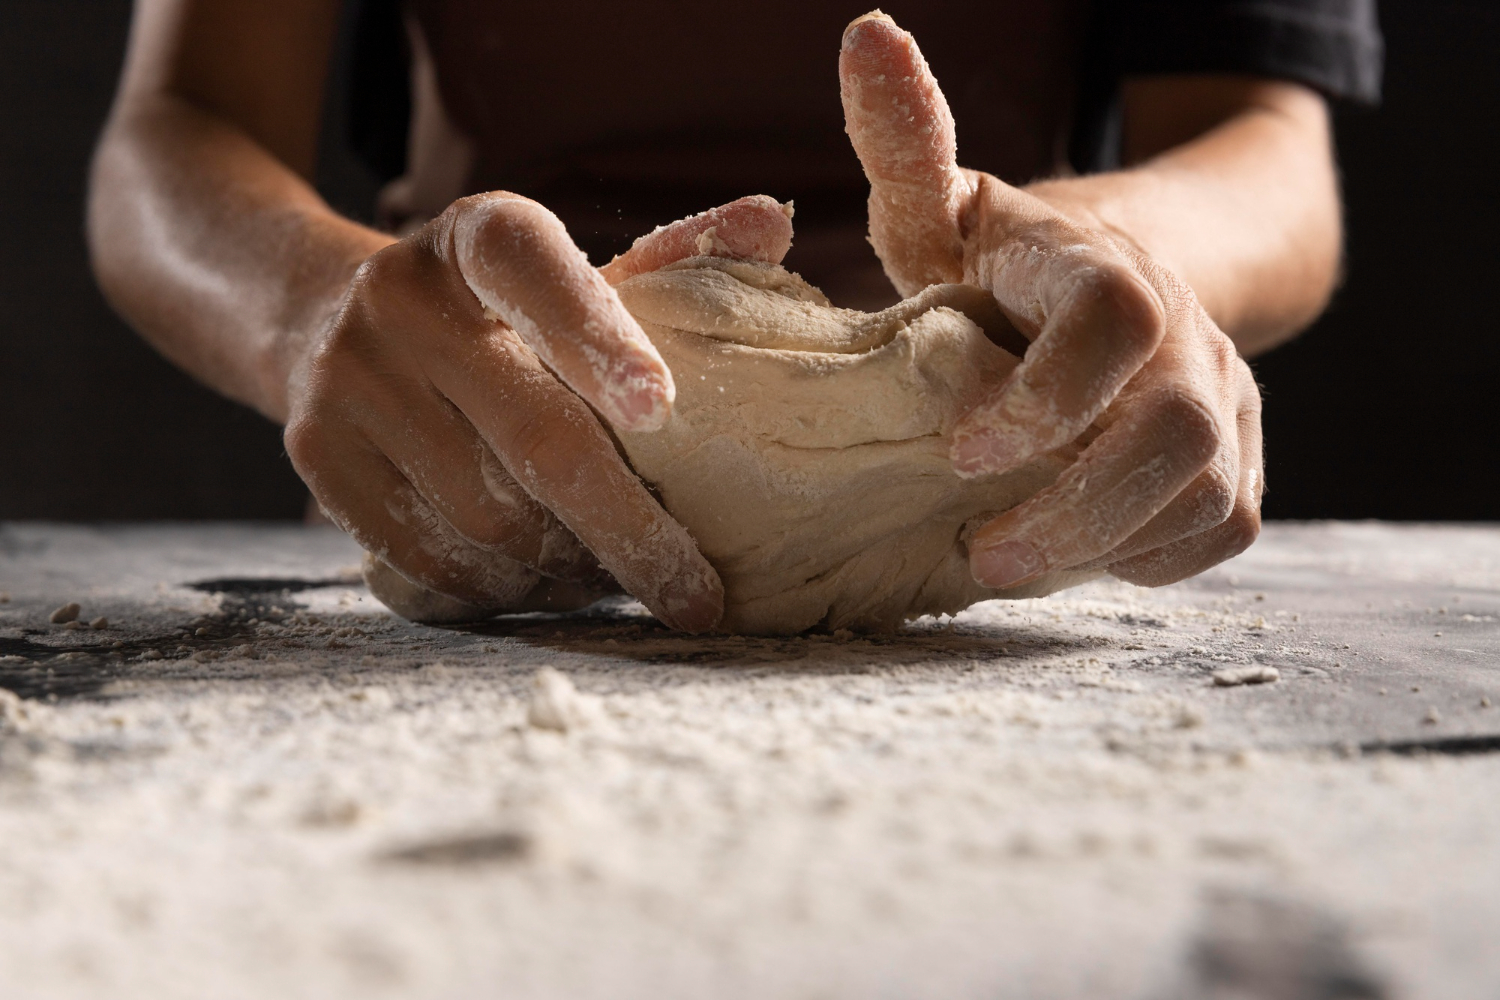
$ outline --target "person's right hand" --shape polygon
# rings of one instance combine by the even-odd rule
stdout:
[[[602,269],[593,268],[554,215],[536,202],[503,192],[461,199],[422,230],[373,254],[357,272],[337,312],[293,375],[285,443],[291,460],[325,512],[371,553],[423,587],[468,604],[498,609],[519,608],[543,577],[606,589],[610,576],[669,626],[688,631],[710,630],[722,615],[722,585],[686,530],[667,514],[622,460],[591,407],[616,427],[637,431],[658,429],[670,415],[675,387],[664,363],[610,284],[704,251],[779,263],[791,243],[791,220],[777,201],[758,195],[656,230]]]

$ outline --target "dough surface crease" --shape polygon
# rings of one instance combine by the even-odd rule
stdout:
[[[954,613],[982,599],[1038,596],[1090,579],[1095,573],[1053,573],[1018,588],[1000,591],[979,586],[968,572],[966,535],[976,525],[1024,501],[1055,480],[1072,456],[1069,450],[1046,455],[1010,473],[965,479],[953,471],[947,455],[955,422],[1015,368],[1019,359],[994,342],[1014,343],[1018,337],[985,291],[968,286],[938,285],[877,314],[836,308],[815,288],[778,266],[701,256],[624,281],[617,292],[666,360],[678,388],[672,418],[651,434],[615,431],[631,464],[690,533],[723,579],[726,601],[723,631],[788,635],[818,626],[884,632],[922,614]]]

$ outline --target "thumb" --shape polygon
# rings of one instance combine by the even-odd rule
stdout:
[[[611,285],[695,255],[721,256],[780,263],[790,248],[792,239],[792,206],[763,195],[754,195],[660,227],[635,241],[631,248],[599,269]]]
[[[963,280],[960,218],[973,196],[972,184],[957,166],[955,128],[951,111],[913,37],[885,15],[875,11],[852,22],[844,33],[839,64],[846,129],[870,183],[869,220],[871,241],[890,279],[902,295],[911,295],[930,284]]]

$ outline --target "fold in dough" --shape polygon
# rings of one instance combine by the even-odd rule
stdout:
[[[886,632],[922,614],[955,613],[982,599],[1036,597],[1098,576],[1096,572],[1051,573],[1023,586],[1002,591],[981,587],[970,576],[965,541],[970,529],[1045,489],[1077,454],[1072,445],[1006,474],[964,479],[953,471],[948,455],[954,423],[1019,363],[1000,343],[1024,352],[1024,342],[985,291],[964,285],[936,285],[878,314],[834,308],[820,291],[779,266],[699,256],[626,281],[616,291],[668,363],[678,390],[672,416],[664,428],[647,434],[614,430],[630,463],[692,535],[724,583],[723,632],[790,635],[817,626]],[[425,621],[473,621],[499,612],[547,607],[556,594],[529,597],[515,608],[479,608],[424,590],[370,556],[365,573],[373,593],[399,614]]]
[[[836,308],[814,287],[779,266],[699,257],[624,281],[616,290],[666,360],[678,389],[672,417],[663,429],[649,433],[615,431],[633,468],[657,491],[668,511],[687,528],[723,580],[726,604],[723,631],[789,635],[816,626],[883,632],[921,614],[953,613],[989,597],[1037,597],[1092,578],[1098,573],[1055,573],[1005,592],[979,586],[969,574],[965,541],[970,528],[1020,503],[1052,482],[1077,452],[1057,451],[1010,473],[966,479],[954,473],[947,455],[954,423],[1018,364],[1018,358],[995,343],[1025,344],[984,291],[966,286],[940,284],[877,314]]]

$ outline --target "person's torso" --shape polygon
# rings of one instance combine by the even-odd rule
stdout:
[[[742,195],[760,193],[796,200],[799,237],[793,260],[815,280],[834,263],[818,242],[861,221],[866,185],[844,131],[836,70],[840,41],[846,23],[869,9],[859,2],[771,0],[737,6],[666,0],[625,5],[527,0],[412,0],[435,64],[444,106],[452,119],[474,142],[478,156],[472,189],[506,188],[538,199],[558,213],[590,255],[606,257],[652,226]],[[923,3],[894,0],[881,7],[915,36],[955,111],[961,162],[1017,183],[1053,172],[1063,163],[1074,90],[1083,5],[1022,0]]]

